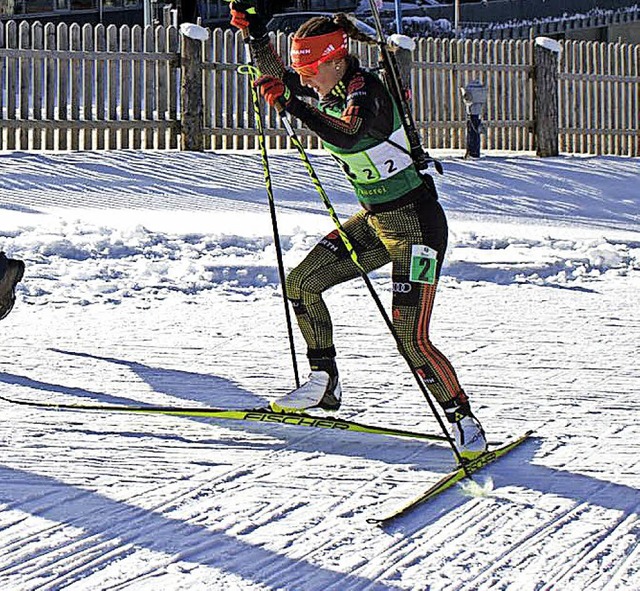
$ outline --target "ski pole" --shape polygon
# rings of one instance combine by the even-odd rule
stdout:
[[[249,42],[249,33],[245,30],[241,30],[246,50],[247,64],[238,68],[238,72],[249,76],[258,138],[264,175],[265,187],[267,193],[277,259],[278,271],[281,285],[288,335],[296,388],[300,388],[300,382],[297,363],[291,317],[287,296],[286,281],[280,237],[278,227],[272,181],[267,153],[265,137],[258,92],[253,83],[259,74],[259,70],[253,65]]]
[[[399,352],[406,362],[418,386],[429,405],[431,410],[451,447],[458,463],[463,469],[467,477],[471,478],[471,473],[466,469],[466,464],[455,444],[436,408],[428,390],[416,370],[411,363],[403,344],[366,271],[359,261],[358,256],[334,208],[315,171],[303,146],[291,124],[288,115],[282,106],[277,104],[277,110],[287,133],[292,143],[296,149],[321,199],[334,223],[343,243],[360,274],[397,345]]]

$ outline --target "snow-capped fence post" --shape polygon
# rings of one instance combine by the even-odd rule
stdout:
[[[544,37],[539,37],[535,39],[534,56],[534,102],[535,136],[536,154],[541,157],[557,156],[559,152],[558,144],[559,130],[558,99],[558,65],[561,52],[561,46],[557,41]]]
[[[182,40],[181,47],[181,126],[182,150],[189,151],[203,151],[203,73],[202,42],[208,38],[209,32],[202,27],[189,23],[183,23],[180,28]]]

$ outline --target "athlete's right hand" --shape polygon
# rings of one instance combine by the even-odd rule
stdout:
[[[254,87],[258,88],[266,102],[271,106],[275,108],[285,108],[291,99],[291,92],[281,79],[273,77],[267,75],[263,75],[254,82]]]
[[[249,3],[243,2],[232,2],[230,6],[231,18],[231,25],[242,31],[246,31],[255,39],[261,38],[268,33],[262,19],[254,6]]]

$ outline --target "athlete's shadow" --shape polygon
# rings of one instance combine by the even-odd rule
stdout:
[[[228,408],[249,408],[265,406],[267,401],[263,398],[241,387],[232,381],[212,374],[205,374],[173,369],[158,368],[132,361],[81,352],[50,348],[49,350],[60,354],[105,362],[126,367],[135,374],[155,392],[168,395],[188,401],[201,403],[211,407]],[[131,399],[122,399],[121,403],[131,403]]]
[[[392,464],[408,464],[414,469],[445,472],[453,466],[453,455],[446,445],[429,445],[420,440],[394,439],[385,436],[341,431],[338,438],[332,430],[316,428],[290,427],[255,422],[188,417],[195,422],[223,425],[227,429],[239,432],[274,436],[274,446],[281,447],[284,439],[289,448],[307,452],[320,452],[351,457],[360,457]],[[266,407],[268,401],[231,381],[218,376],[153,367],[137,362],[73,351],[49,349],[57,353],[126,366],[155,391],[185,401],[175,405],[185,408],[197,408],[203,405],[226,409]],[[0,372],[0,382],[22,386],[33,389],[73,396],[80,403],[145,406],[130,398],[74,387],[40,381],[27,377]],[[136,433],[123,431],[122,436],[137,437]],[[264,450],[264,441],[254,445]],[[253,446],[253,442],[243,442],[248,448]],[[66,425],[64,429],[73,430],[73,426]],[[161,435],[165,439],[171,439],[170,435]],[[184,441],[186,437],[182,433],[179,438]],[[56,402],[48,397],[47,402]],[[197,444],[203,444],[202,440],[198,439]],[[160,406],[168,405],[163,401]]]
[[[32,577],[40,577],[43,585],[49,588],[92,576],[129,555],[138,548],[143,551],[159,553],[167,563],[184,561],[205,566],[266,589],[299,589],[307,583],[321,581],[325,588],[340,588],[344,585],[371,591],[387,591],[400,590],[397,586],[319,566],[304,557],[289,558],[278,552],[222,531],[219,524],[203,525],[199,515],[190,522],[169,514],[173,508],[170,504],[166,514],[138,506],[135,502],[120,501],[83,487],[78,487],[50,477],[7,466],[0,466],[0,504],[22,514],[29,514],[41,519],[44,525],[28,521],[24,524],[25,531],[43,529],[47,550],[42,550],[42,541],[35,534],[3,551],[3,570],[29,571]],[[82,548],[109,548],[110,558],[99,561],[98,567],[94,559],[72,553],[68,547],[77,545]],[[193,498],[214,494],[205,486],[190,492]],[[142,563],[138,568],[144,574],[148,567]],[[160,578],[166,571],[160,566],[157,574]],[[135,567],[132,574],[122,576],[127,579],[136,574]],[[213,522],[214,508],[208,521]]]

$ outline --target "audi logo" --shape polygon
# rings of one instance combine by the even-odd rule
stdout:
[[[396,293],[407,293],[411,292],[413,286],[409,283],[395,282],[393,284],[393,292]]]

